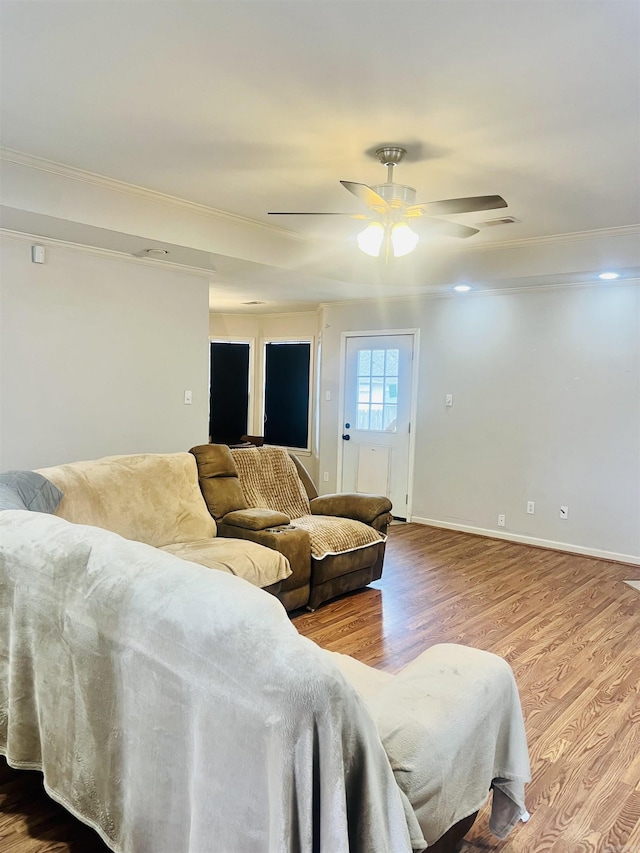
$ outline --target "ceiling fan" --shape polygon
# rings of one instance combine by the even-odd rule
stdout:
[[[371,187],[365,184],[346,181],[339,182],[368,207],[370,212],[360,214],[320,212],[269,212],[269,215],[313,215],[344,216],[355,219],[366,220],[370,223],[358,237],[358,245],[363,252],[375,257],[379,256],[384,243],[386,258],[391,254],[396,257],[412,252],[420,237],[408,225],[420,222],[421,226],[446,236],[465,238],[478,233],[479,229],[435,217],[506,207],[508,203],[499,195],[480,196],[442,200],[415,204],[416,189],[393,182],[393,168],[408,154],[405,148],[390,145],[377,149],[376,155],[380,163],[387,168],[387,182]]]

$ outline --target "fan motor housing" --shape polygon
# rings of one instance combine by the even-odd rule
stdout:
[[[386,184],[377,185],[370,187],[376,192],[389,204],[389,206],[395,209],[413,205],[415,202],[416,192],[415,188],[394,183],[384,183]]]

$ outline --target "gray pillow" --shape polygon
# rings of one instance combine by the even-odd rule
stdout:
[[[55,512],[63,496],[63,492],[38,472],[27,471],[9,471],[0,473],[0,509],[25,509],[38,512],[51,513]]]
[[[16,491],[6,484],[0,483],[0,511],[14,509],[27,510],[26,504],[22,500]]]

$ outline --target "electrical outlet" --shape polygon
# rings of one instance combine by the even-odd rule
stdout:
[[[505,527],[506,525],[506,516],[503,514],[499,514],[498,517],[498,527]]]
[[[526,510],[527,514],[535,514],[535,501],[528,501],[527,504],[527,508]]]
[[[563,519],[568,519],[568,506],[560,506],[560,518]]]
[[[329,472],[326,472],[326,470],[323,474],[323,480],[324,482],[328,482],[329,480]]]

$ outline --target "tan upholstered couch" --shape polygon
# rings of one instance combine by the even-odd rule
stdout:
[[[45,468],[38,471],[65,494],[54,514],[72,522],[103,528],[119,534],[127,539],[139,541],[193,562],[242,577],[254,585],[275,593],[291,574],[288,562],[282,554],[254,542],[218,537],[215,522],[208,510],[199,488],[196,462],[192,454],[184,452],[168,454],[147,454],[115,456]]]
[[[294,573],[282,583],[277,595],[289,611],[304,606],[314,609],[325,601],[345,592],[356,590],[381,577],[383,564],[387,526],[391,519],[391,503],[385,496],[354,494],[318,496],[313,484],[302,464],[283,449],[269,446],[231,449],[225,445],[211,444],[194,447],[191,451],[197,461],[201,489],[211,514],[215,518],[220,536],[253,541],[279,551],[287,557]]]

